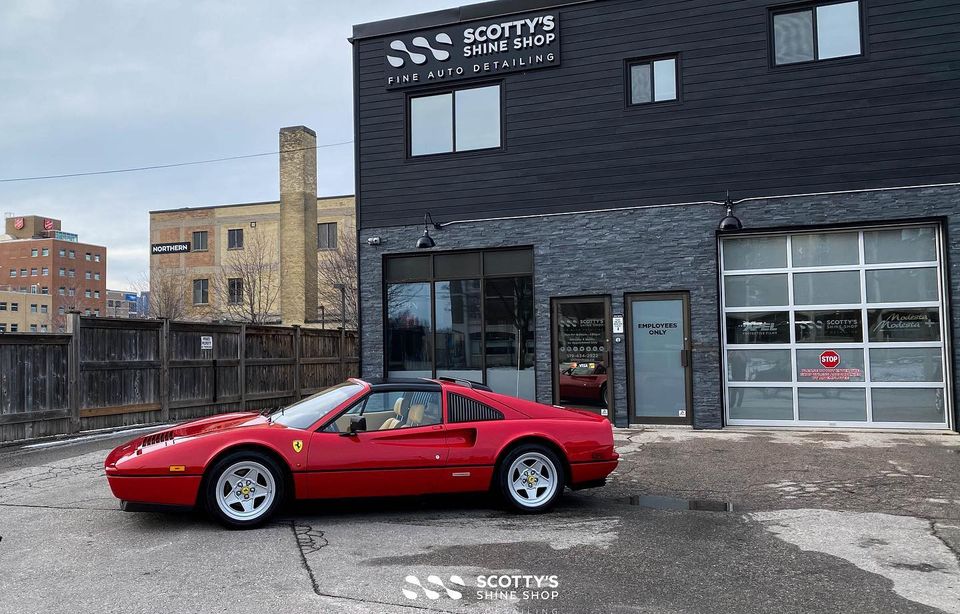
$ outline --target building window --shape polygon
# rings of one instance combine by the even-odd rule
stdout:
[[[208,251],[208,231],[196,231],[192,233],[192,251]]]
[[[38,249],[31,249],[31,257],[36,257],[40,254],[39,253]]]
[[[41,286],[40,292],[41,294],[48,295],[49,293],[49,289],[47,286],[43,286],[42,288]]]
[[[208,304],[209,300],[209,279],[197,279],[193,281],[193,303],[199,305]]]
[[[18,324],[14,323],[11,323],[10,326],[10,332],[18,332]]]
[[[85,297],[87,298],[91,298],[91,292],[88,288],[86,291],[85,289]]]
[[[86,253],[85,256],[85,260],[87,261],[91,261],[92,259],[92,254],[90,253]]]
[[[99,290],[95,290],[94,293],[94,297],[95,299],[99,299],[100,298],[100,294]]]
[[[31,304],[30,307],[30,312],[33,313],[38,313],[38,305],[36,304]]]
[[[849,426],[891,428],[946,428],[951,401],[944,374],[949,361],[943,297],[939,282],[943,271],[941,234],[936,225],[890,227],[723,238],[721,249],[724,360],[727,420],[733,425]]]
[[[65,309],[63,306],[59,306],[58,309],[58,314],[60,315],[64,315],[65,313]]]
[[[7,302],[0,302],[0,311],[7,311]]]
[[[318,223],[318,249],[325,250],[332,250],[337,249],[337,223]]]
[[[99,262],[101,261],[101,257],[99,254],[95,254],[94,256],[94,260],[95,262]]]
[[[17,277],[17,273],[16,269],[10,269],[9,271],[9,275],[12,279],[13,278]]]
[[[30,274],[32,275],[30,276],[38,276],[38,269],[36,268],[31,268]]]
[[[637,61],[631,61],[628,65],[629,69],[630,97],[629,104],[638,105],[659,102],[674,101],[678,99],[678,62],[676,57],[663,58]]]
[[[59,275],[60,277],[64,277],[66,275],[66,271],[65,268],[60,268],[59,271]]]
[[[65,249],[59,249],[59,256],[61,257],[65,257],[66,253]]]
[[[75,278],[76,277],[76,273],[75,269],[70,269],[68,272],[68,276],[71,278]]]
[[[86,316],[90,316],[91,314],[91,310],[89,309],[85,309],[84,311],[84,315]]]
[[[385,366],[388,375],[403,377],[455,377],[483,382],[498,392],[531,399],[535,397],[534,360],[533,259],[531,250],[507,250],[503,251],[469,252],[388,258],[385,263],[385,301],[386,305]]]
[[[48,306],[46,305],[40,305],[40,313],[45,314],[49,313],[48,312]]]
[[[45,257],[49,256],[49,249],[47,248],[42,248],[41,254],[44,258]]]
[[[69,258],[71,259],[75,259],[76,255],[75,250],[70,250],[69,253]]]
[[[860,6],[858,1],[822,3],[809,5],[802,8],[773,12],[774,64],[784,65],[860,55],[862,51]]]
[[[28,276],[28,271],[26,268],[22,268],[21,270],[20,268],[20,275],[21,277],[25,277]]]
[[[501,86],[495,85],[462,89],[440,94],[413,97],[409,99],[409,151],[411,156],[416,156],[499,148],[501,144],[502,122]]]
[[[96,317],[100,317],[100,311],[101,310],[97,309],[95,310],[94,311],[94,316]]]
[[[228,229],[228,249],[243,249],[244,245],[244,238],[243,229]]]
[[[42,277],[43,276],[48,276],[49,274],[49,270],[47,267],[43,267],[41,270]]]
[[[75,290],[74,288],[70,288],[68,291],[68,296],[72,297],[75,296]]]
[[[0,323],[0,333],[5,333],[6,331],[6,324],[4,323]]]
[[[35,324],[30,324],[30,332],[36,333],[37,331],[38,333],[38,326]]]
[[[48,326],[44,324],[40,326],[40,332],[43,333],[47,333],[48,331]]]
[[[233,305],[237,305],[243,303],[243,280],[239,278],[230,278],[228,281],[228,302]]]
[[[65,294],[65,289],[64,287],[60,287],[58,290],[58,294],[62,296],[66,295]]]
[[[101,278],[101,276],[99,272],[95,272],[93,276],[94,278],[94,280],[98,280],[98,282]]]
[[[13,312],[18,312],[19,310],[19,303],[15,302],[11,302],[10,305],[10,311]]]
[[[87,271],[85,273],[85,279],[90,280],[92,277],[91,272]]]

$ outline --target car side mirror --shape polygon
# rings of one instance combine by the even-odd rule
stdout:
[[[347,433],[343,434],[347,436],[354,436],[360,432],[366,432],[366,419],[362,416],[352,416],[350,422]]]

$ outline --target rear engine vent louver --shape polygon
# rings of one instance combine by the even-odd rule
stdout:
[[[452,393],[448,395],[448,414],[450,423],[503,420],[504,416],[500,411],[477,401],[460,395]]]

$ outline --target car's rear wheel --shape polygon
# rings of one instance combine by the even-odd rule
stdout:
[[[524,444],[511,451],[501,463],[498,477],[501,493],[507,504],[514,510],[525,513],[533,513],[546,511],[556,503],[564,489],[564,473],[563,464],[553,451],[544,446],[536,444]]]
[[[228,455],[216,463],[207,476],[206,485],[206,505],[208,512],[217,520],[230,528],[251,528],[262,525],[269,519],[283,501],[284,489],[284,476],[276,462],[268,455],[255,451],[239,451]]]

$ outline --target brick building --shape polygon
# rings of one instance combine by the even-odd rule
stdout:
[[[66,324],[65,314],[73,309],[94,317],[106,314],[106,247],[79,242],[76,234],[61,231],[61,220],[33,215],[8,217],[5,221],[5,234],[0,237],[0,285],[13,291],[50,296],[51,320],[48,327],[51,332],[62,331]]]
[[[318,279],[317,265],[332,259],[346,263],[355,272],[355,208],[353,195],[317,197],[315,132],[303,126],[283,129],[280,134],[280,200],[276,201],[181,208],[150,212],[151,270],[151,300],[156,308],[173,303],[175,317],[199,320],[223,319],[227,320],[294,323],[339,323],[341,298],[338,290]],[[352,309],[347,308],[348,320],[353,320]],[[176,301],[167,295],[176,294]]]

